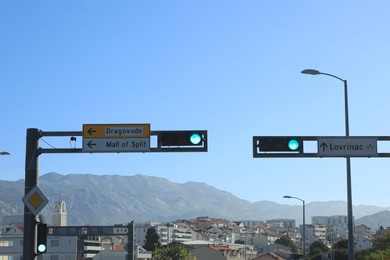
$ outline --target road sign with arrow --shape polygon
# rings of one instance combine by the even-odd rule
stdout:
[[[318,138],[318,156],[331,157],[372,157],[377,156],[377,139],[373,137],[330,137],[326,138]]]
[[[83,127],[83,152],[87,152],[91,153],[98,152],[146,152],[150,150],[150,124],[85,124]]]

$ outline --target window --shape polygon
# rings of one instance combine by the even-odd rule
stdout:
[[[12,241],[5,240],[1,240],[3,241],[0,241],[0,247],[12,247],[14,245],[14,241],[10,240]]]
[[[59,247],[59,240],[54,239],[50,241],[50,246],[53,247]]]

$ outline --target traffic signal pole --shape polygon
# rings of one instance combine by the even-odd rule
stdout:
[[[26,151],[25,172],[25,195],[34,187],[38,184],[38,158],[39,154],[38,150],[39,146],[40,133],[38,129],[30,128],[27,131]],[[35,234],[35,217],[25,204],[24,209],[24,220],[23,253],[23,259],[29,260],[32,259],[32,260],[36,259],[35,250],[35,245],[36,241]]]
[[[33,128],[28,128],[26,138],[25,183],[25,196],[39,184],[38,163],[38,158],[40,154],[67,153],[92,153],[95,151],[84,151],[83,148],[39,148],[39,139],[44,136],[53,137],[62,137],[69,136],[73,138],[76,136],[83,136],[83,131],[54,131],[48,132]],[[180,135],[191,133],[191,137],[196,136],[196,138],[190,140],[191,145],[180,143],[172,147],[162,145],[161,142],[156,147],[152,147],[146,152],[207,152],[207,145],[208,141],[207,134],[207,130],[196,130],[190,131],[187,130],[183,131],[150,131],[150,135],[157,136],[158,140],[160,141],[161,137],[168,133],[173,133]],[[30,260],[36,260],[37,253],[36,255],[35,247],[37,244],[37,238],[35,230],[36,222],[35,216],[25,204],[24,209],[23,254],[23,259]],[[133,246],[129,253],[132,258],[134,258],[134,250]],[[133,231],[132,232],[129,237],[133,242],[134,236]],[[134,224],[132,224],[130,230],[134,230]],[[111,151],[118,153],[127,151]]]

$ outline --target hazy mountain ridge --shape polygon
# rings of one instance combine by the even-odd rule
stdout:
[[[108,175],[78,174],[61,175],[56,173],[49,173],[40,177],[40,188],[50,202],[42,212],[50,224],[51,220],[50,213],[54,201],[63,200],[67,203],[68,225],[109,225],[127,222],[131,220],[144,221],[148,220],[165,221],[194,218],[200,216],[220,217],[232,220],[263,220],[279,218],[291,218],[296,219],[297,223],[301,223],[302,215],[302,206],[279,204],[269,201],[261,201],[252,203],[241,199],[226,191],[217,189],[205,183],[195,182],[189,182],[182,184],[174,183],[162,178],[140,175],[130,176]],[[0,218],[6,215],[23,214],[23,204],[21,200],[24,190],[24,180],[17,181],[0,181]],[[346,203],[341,201],[333,201],[329,202],[312,202],[306,204],[306,222],[310,224],[311,216],[346,215],[347,209]],[[369,220],[367,216],[390,209],[376,206],[359,205],[354,207],[354,213],[357,224],[360,217],[365,217],[368,226],[373,225],[378,228],[378,219]],[[390,216],[384,213],[379,220],[384,227],[390,226]]]

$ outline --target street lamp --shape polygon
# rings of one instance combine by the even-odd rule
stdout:
[[[0,151],[0,155],[10,155],[10,153],[5,151],[1,152]]]
[[[302,237],[303,243],[302,247],[303,253],[303,258],[306,259],[306,253],[305,255],[306,250],[306,246],[305,239],[306,241],[305,234],[305,201],[303,199],[296,197],[286,195],[282,197],[284,198],[291,199],[296,199],[301,201],[303,205],[303,222]]]
[[[353,221],[352,198],[351,175],[351,167],[350,158],[348,155],[346,158],[347,184],[347,200],[348,222],[348,240],[349,256],[349,260],[353,260],[354,256],[354,246],[353,225]],[[349,128],[348,105],[348,100],[347,81],[337,76],[328,73],[324,73],[317,70],[309,69],[305,69],[300,73],[311,75],[324,75],[332,77],[338,79],[344,83],[345,115],[345,134],[347,138],[349,135]]]

